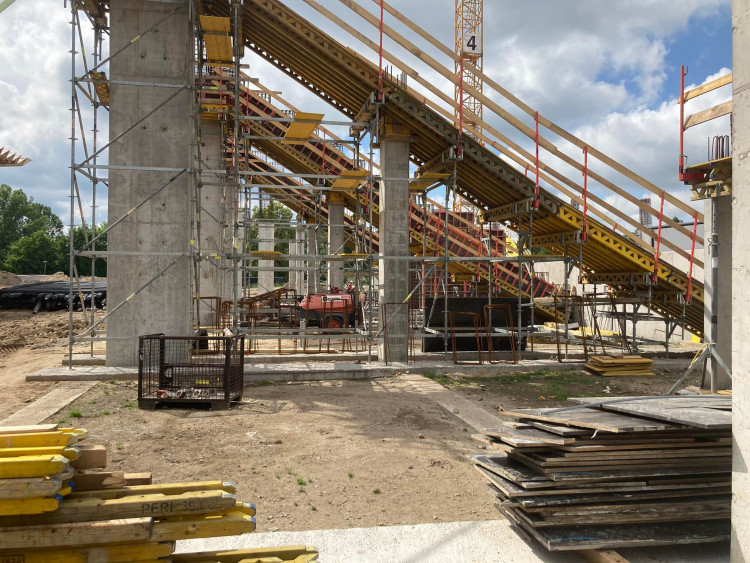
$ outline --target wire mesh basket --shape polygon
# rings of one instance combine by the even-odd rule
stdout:
[[[139,366],[138,399],[140,408],[155,409],[159,404],[180,403],[187,405],[207,404],[213,409],[228,409],[232,401],[241,400],[243,391],[244,352],[244,336],[215,337],[211,336],[176,337],[160,334],[144,335],[139,338]]]

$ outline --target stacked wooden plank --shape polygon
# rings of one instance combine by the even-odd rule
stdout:
[[[577,550],[717,541],[728,538],[731,490],[731,399],[727,397],[679,397],[594,398],[571,399],[580,404],[572,408],[501,411],[504,421],[502,427],[485,431],[475,437],[494,451],[492,455],[473,456],[474,464],[498,499],[496,505],[518,528],[539,541],[549,550]]]
[[[48,425],[29,427],[0,427],[0,560],[33,562],[60,561],[171,561],[176,540],[236,535],[255,531],[255,505],[237,502],[235,484],[219,481],[159,484],[152,484],[150,474],[131,474],[119,472],[85,472],[106,467],[106,449],[100,445],[86,446],[80,443],[87,431]],[[303,547],[290,550],[283,548],[265,550],[264,561],[312,561],[316,551]],[[206,560],[229,561],[224,555],[214,553]],[[256,560],[255,551],[239,559]]]
[[[621,355],[619,356],[592,356],[589,362],[585,367],[590,371],[596,374],[604,376],[653,376],[655,375],[652,369],[653,364],[653,360],[636,355]]]
[[[85,437],[85,431],[68,428],[60,429],[57,425],[49,424],[33,426],[14,426],[0,427],[0,516],[30,514],[39,514],[56,510],[62,502],[63,496],[72,492],[73,463],[80,458],[80,450],[76,444]]]

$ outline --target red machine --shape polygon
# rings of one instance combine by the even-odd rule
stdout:
[[[300,301],[299,306],[298,319],[307,321],[307,326],[317,326],[325,328],[333,328],[356,327],[358,318],[361,314],[361,309],[357,303],[357,296],[355,292],[342,292],[335,288],[330,292],[323,294],[308,294]],[[364,302],[364,295],[360,295],[360,303]]]

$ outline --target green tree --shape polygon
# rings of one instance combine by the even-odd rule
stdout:
[[[53,238],[44,231],[40,230],[30,235],[22,237],[11,244],[6,254],[5,266],[8,270],[17,274],[42,274],[45,270],[45,261],[47,273],[52,273],[63,269],[64,256],[60,251],[58,240]]]
[[[86,236],[84,236],[84,231],[82,226],[78,226],[73,229],[74,235],[73,239],[75,249],[82,250],[86,244],[86,240],[90,241],[93,237],[91,227],[87,225]],[[60,254],[64,257],[62,271],[69,275],[69,238],[66,233],[58,238],[58,245]],[[77,256],[75,262],[78,275],[84,277],[90,277],[92,262],[90,256]],[[108,225],[106,221],[96,226],[96,235],[101,237],[95,241],[96,250],[107,251],[107,234],[103,234],[106,230]],[[97,257],[95,264],[96,272],[96,277],[106,277],[107,273],[107,263],[105,257]],[[85,250],[91,250],[90,246]]]
[[[13,244],[23,238],[28,237],[38,232],[44,233],[52,240],[62,235],[63,225],[59,217],[53,213],[50,207],[36,202],[21,190],[15,190],[5,184],[0,184],[0,265],[7,269],[11,269],[5,262]]]

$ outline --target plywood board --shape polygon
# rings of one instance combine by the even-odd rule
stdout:
[[[694,427],[715,430],[731,430],[731,412],[725,409],[731,409],[731,397],[679,397],[659,399],[649,398],[642,400],[635,398],[631,401],[609,402],[607,398],[576,398],[571,400],[580,404],[601,403],[600,408],[609,411]]]
[[[545,409],[521,409],[513,411],[500,411],[501,415],[509,416],[524,420],[536,420],[561,425],[573,426],[616,433],[631,432],[650,432],[675,428],[676,425],[623,415],[591,408],[584,408],[572,410],[563,410],[552,408]]]

